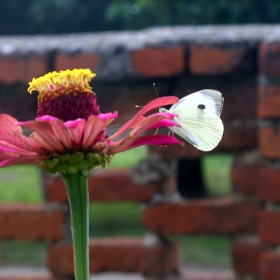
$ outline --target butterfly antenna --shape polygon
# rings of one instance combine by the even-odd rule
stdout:
[[[157,90],[155,83],[153,83],[153,87],[156,93],[157,97],[160,97]]]
[[[157,135],[158,131],[158,128],[156,128],[156,130],[154,134],[155,135]]]

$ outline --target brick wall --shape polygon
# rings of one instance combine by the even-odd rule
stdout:
[[[195,234],[200,233],[207,234],[230,235],[234,239],[231,250],[233,267],[237,279],[277,279],[280,268],[280,257],[278,247],[280,243],[279,210],[280,193],[278,189],[280,174],[279,164],[280,152],[279,138],[280,100],[280,26],[259,25],[245,26],[216,26],[155,28],[133,32],[108,32],[104,33],[42,36],[0,37],[0,113],[9,113],[21,120],[33,119],[36,114],[36,96],[27,94],[27,84],[31,79],[49,71],[85,67],[97,73],[97,77],[92,84],[102,111],[119,111],[119,123],[129,119],[136,110],[134,104],[141,105],[156,97],[151,83],[156,82],[159,95],[174,95],[181,97],[203,88],[213,88],[221,91],[226,99],[222,115],[225,131],[222,141],[212,153],[232,153],[235,159],[232,168],[231,176],[234,192],[232,198],[187,200],[176,200],[177,187],[174,174],[167,179],[156,184],[148,184],[145,188],[134,182],[132,171],[127,169],[97,172],[92,175],[89,188],[91,201],[130,201],[147,204],[143,213],[143,226],[155,237],[153,242],[140,238],[120,238],[92,240],[90,246],[92,265],[91,272],[110,271],[137,272],[160,279],[178,273],[180,269],[177,244],[167,241],[167,236]],[[71,277],[73,273],[72,250],[69,240],[67,197],[62,181],[57,177],[44,176],[46,200],[45,205],[0,205],[0,239],[11,238],[23,240],[48,240],[50,244],[48,252],[46,267],[52,272],[47,278]],[[185,158],[201,158],[204,154],[186,143],[186,147],[175,146],[163,148],[149,147],[149,153],[156,153],[169,162]],[[155,199],[160,191],[161,199],[155,203]],[[179,279],[187,279],[183,274]]]
[[[277,188],[277,181],[279,180],[280,168],[278,163],[280,157],[278,144],[279,140],[278,129],[280,116],[280,112],[277,105],[279,101],[279,73],[279,56],[280,50],[279,37],[276,35],[280,33],[276,31],[269,34],[262,43],[260,47],[259,63],[260,71],[260,76],[258,116],[260,120],[259,135],[259,148],[261,153],[264,158],[264,163],[260,170],[259,174],[258,193],[263,202],[263,208],[258,214],[258,232],[260,244],[266,248],[260,256],[260,273],[263,279],[278,279],[279,275],[279,271],[280,255],[277,249],[280,241],[279,236],[280,230],[278,220],[280,216],[279,207],[279,191]]]

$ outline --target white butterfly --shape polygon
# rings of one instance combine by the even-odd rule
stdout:
[[[179,115],[173,120],[181,126],[178,127],[170,127],[171,130],[189,142],[198,149],[204,151],[210,151],[216,147],[222,138],[224,127],[220,117],[224,99],[219,91],[208,89],[204,89],[191,94],[181,99],[177,103],[173,104],[169,110],[160,107],[160,112],[169,112]]]

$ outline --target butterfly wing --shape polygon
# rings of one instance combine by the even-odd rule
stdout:
[[[170,112],[179,115],[174,119],[181,127],[171,127],[172,131],[180,136],[189,142],[198,149],[204,151],[209,151],[215,148],[221,140],[224,129],[220,116],[223,104],[223,98],[220,92],[213,90],[201,90],[201,91],[191,94],[181,99],[169,109]]]
[[[216,115],[220,116],[222,111],[224,98],[222,96],[221,92],[215,90],[209,89],[204,89],[188,95],[181,99],[170,108],[170,111],[177,109],[184,108],[193,108],[198,106],[199,105],[205,105],[206,109],[215,112]]]

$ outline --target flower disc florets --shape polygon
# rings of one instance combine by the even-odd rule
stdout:
[[[92,90],[89,84],[92,78],[97,76],[88,69],[75,69],[73,70],[68,70],[57,72],[55,71],[38,78],[34,78],[29,84],[28,90],[31,94],[34,90],[39,92],[38,99],[38,104],[37,115],[38,117],[46,115],[50,115],[58,118],[64,121],[73,120],[80,118],[86,119],[91,115],[99,115],[99,107],[96,102],[95,94]]]

